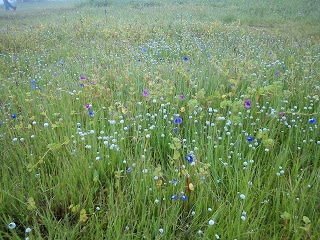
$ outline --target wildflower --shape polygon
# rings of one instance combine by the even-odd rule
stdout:
[[[149,95],[149,90],[148,89],[144,89],[142,94],[143,94],[144,97],[148,97]]]
[[[31,89],[34,90],[35,88],[35,80],[33,80],[35,79],[31,80]]]
[[[90,109],[92,106],[90,104],[86,104],[86,109]]]
[[[86,76],[82,76],[79,78],[83,81],[86,81],[87,80]]]
[[[182,122],[182,118],[179,117],[179,116],[176,116],[175,120],[174,118],[174,124],[181,124]]]
[[[278,70],[275,74],[275,76],[281,75],[280,74],[280,72]]]
[[[183,61],[188,61],[190,59],[188,57],[184,56],[183,59]]]
[[[247,220],[246,219],[246,218],[243,214],[241,217],[242,222],[243,221]]]
[[[195,160],[195,156],[194,155],[190,153],[191,154],[187,154],[185,158],[186,159],[188,163],[193,164]]]
[[[311,124],[315,124],[316,123],[316,119],[313,115],[312,118],[309,119],[309,123]]]
[[[159,231],[161,235],[164,231],[161,227],[159,230]]]
[[[146,53],[147,51],[147,50],[145,47],[141,47],[142,52]]]
[[[126,172],[129,173],[133,170],[132,169],[130,166],[129,168],[127,168]]]
[[[174,181],[172,181],[175,186],[178,184],[179,180],[175,179],[172,180]]]
[[[182,196],[180,197],[183,201],[187,201],[188,199],[188,197],[184,195],[180,195]]]
[[[247,137],[247,142],[252,142],[254,139],[251,135]]]
[[[284,116],[284,112],[279,112],[279,114],[282,118]]]
[[[208,220],[210,221],[208,222],[210,226],[213,226],[215,223],[215,221],[211,219],[212,220]]]
[[[94,116],[94,113],[92,109],[91,108],[88,112],[89,117],[90,116]]]
[[[179,197],[176,195],[172,195],[170,199],[173,200],[177,199]]]
[[[249,99],[245,99],[247,100],[244,100],[244,104],[246,108],[251,108],[251,101]]]
[[[180,94],[180,98],[181,100],[185,100],[185,96],[182,94]]]
[[[17,226],[16,225],[14,222],[11,222],[8,226],[8,228],[12,230],[13,229]]]
[[[14,114],[11,115],[12,119],[16,119],[16,115]]]
[[[26,228],[25,232],[28,233],[32,232],[31,231],[31,228],[27,227],[29,228]]]
[[[43,126],[45,127],[49,127],[49,123],[44,123]]]
[[[244,194],[240,194],[240,197],[243,201],[245,199],[245,195]]]
[[[178,128],[176,127],[172,130],[176,133],[178,132]]]

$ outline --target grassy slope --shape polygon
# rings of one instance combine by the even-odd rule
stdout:
[[[4,164],[1,170],[1,238],[16,238],[24,236],[25,227],[32,227],[31,238],[72,239],[117,238],[120,234],[126,239],[174,239],[214,238],[216,233],[226,239],[255,239],[259,238],[280,239],[287,235],[287,239],[310,239],[309,232],[301,229],[304,214],[312,220],[311,235],[315,240],[319,234],[319,187],[316,183],[319,176],[319,145],[314,144],[319,138],[317,130],[303,124],[315,113],[319,116],[318,84],[319,74],[319,7],[308,1],[287,1],[281,5],[276,1],[271,4],[264,1],[174,1],[174,5],[159,1],[114,1],[109,6],[98,8],[83,8],[72,4],[56,3],[31,5],[19,3],[17,12],[1,13],[1,90],[0,99],[3,124],[0,137],[1,154]],[[153,121],[147,114],[159,114],[160,105],[144,100],[140,94],[145,87],[154,91],[152,98],[159,99],[163,93],[171,104],[166,107],[169,117],[179,112],[184,121],[178,137],[187,139],[187,149],[201,148],[197,156],[203,164],[198,168],[186,167],[192,175],[191,181],[197,186],[189,202],[169,201],[170,197],[185,189],[183,171],[176,173],[173,168],[181,170],[178,163],[167,164],[174,154],[167,144],[173,142],[170,124],[164,120]],[[250,114],[238,107],[237,102],[245,97],[250,98],[261,106],[286,112],[288,119],[298,122],[297,127],[292,130],[255,107]],[[276,142],[268,155],[263,149],[268,145],[268,141],[254,151],[249,148],[243,131],[249,134],[264,128],[269,129],[268,138]],[[199,116],[193,115],[192,104],[180,103],[175,97],[183,92],[189,99],[198,94],[198,104],[204,109],[210,106],[219,110],[213,117],[204,110]],[[236,114],[239,108],[243,113],[242,127],[225,125],[216,121],[216,117],[224,116],[238,122],[227,114],[229,110]],[[118,152],[103,148],[103,142],[97,140],[100,135],[116,138],[123,151]],[[98,84],[79,91],[77,87],[81,74]],[[131,127],[127,133],[120,124],[111,127],[107,120],[112,119],[120,120],[122,115]],[[96,118],[88,118],[85,103],[92,103]],[[34,77],[43,91],[30,91],[30,81]],[[204,138],[206,134],[225,139],[217,144]],[[200,79],[197,84],[206,90],[206,98],[199,97],[203,93],[194,86],[194,79]],[[79,223],[80,209],[85,209],[89,219]],[[218,104],[226,98],[232,101],[232,107],[222,107]],[[205,121],[214,122],[218,125],[204,132]],[[153,136],[149,140],[138,128],[138,124]],[[157,176],[168,185],[157,186],[153,176]],[[206,176],[207,182],[199,182],[194,172]],[[158,53],[166,60],[162,63],[153,64]],[[292,214],[287,223],[280,215],[286,211]],[[283,65],[286,69],[279,79],[274,75]],[[13,232],[7,226],[13,220],[19,225]],[[254,163],[243,170],[243,162],[254,158]],[[191,63],[180,63],[185,54],[192,59]],[[180,181],[176,188],[170,183],[175,177]],[[199,124],[187,120],[190,114],[198,120]],[[45,122],[55,125],[54,129],[42,127]],[[230,128],[233,139],[224,132],[225,127]],[[148,54],[141,53],[141,46],[147,46]],[[217,222],[213,227],[208,227],[210,218]],[[133,168],[132,175],[124,172],[129,166]],[[76,131],[85,132],[84,142]],[[240,192],[246,195],[245,202],[239,199]],[[11,113],[17,113],[18,119],[11,119]],[[96,156],[103,156],[103,161],[95,161]],[[245,210],[247,220],[240,220]],[[278,178],[281,166],[285,173]],[[29,138],[31,134],[36,135],[35,142]],[[186,113],[177,111],[182,107],[186,108]],[[156,125],[156,131],[150,131],[151,125]],[[149,169],[149,174],[142,174],[143,169]],[[237,87],[233,90],[229,87],[230,82]],[[182,156],[187,152],[182,149],[178,149]],[[76,123],[80,123],[81,130],[77,130]],[[302,145],[303,152],[295,150]],[[306,139],[315,141],[303,144]],[[254,88],[264,93],[259,95]],[[18,144],[12,141],[17,136]],[[138,57],[143,61],[137,65]],[[92,151],[84,146],[91,145]],[[55,71],[58,78],[52,78]],[[165,233],[158,233],[161,227]],[[38,122],[33,128],[32,121]],[[164,132],[166,137],[158,137]],[[122,141],[118,134],[126,138]],[[205,235],[198,234],[201,229]],[[23,136],[24,142],[18,143]]]

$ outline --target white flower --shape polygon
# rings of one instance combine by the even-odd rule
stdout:
[[[16,226],[17,225],[13,222],[11,222],[8,226],[9,229],[14,229]]]
[[[244,194],[240,194],[240,197],[242,200],[245,199],[246,196]]]
[[[49,127],[49,123],[44,123],[43,127],[44,126],[45,127]]]
[[[215,221],[211,219],[212,220],[208,220],[210,221],[208,222],[210,226],[213,226],[215,223]]]
[[[29,228],[26,228],[25,232],[28,233],[32,232],[31,231],[31,228],[27,227]]]

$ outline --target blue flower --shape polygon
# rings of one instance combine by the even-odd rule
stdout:
[[[188,57],[184,56],[183,59],[184,61],[188,61],[190,59]]]
[[[182,122],[182,118],[181,118],[177,116],[176,117],[174,120],[174,124],[181,124]]]
[[[31,80],[31,89],[34,90],[36,86],[35,85],[35,80],[33,80],[35,79]]]
[[[172,130],[176,133],[178,132],[178,128],[176,127]]]
[[[192,154],[187,154],[185,158],[187,161],[187,162],[191,164],[192,163],[195,161],[195,156]]]
[[[133,170],[132,169],[130,166],[129,168],[127,168],[126,172],[129,173]]]
[[[12,119],[16,119],[16,115],[14,114],[12,114],[11,117]]]
[[[146,54],[147,50],[145,47],[144,47],[141,47],[142,52],[145,52]]]
[[[184,195],[181,195],[180,197],[183,201],[187,201],[188,199],[189,198]]]
[[[250,134],[247,138],[247,142],[252,142],[254,139]]]
[[[175,179],[172,180],[174,181],[172,181],[175,186],[178,184],[179,180]]]
[[[175,200],[179,197],[177,195],[173,195],[173,197],[172,195],[170,199],[173,200]]]
[[[94,113],[92,109],[89,109],[88,114],[90,116],[94,116]]]
[[[315,124],[316,123],[316,119],[313,115],[312,118],[309,119],[309,123],[311,124]]]

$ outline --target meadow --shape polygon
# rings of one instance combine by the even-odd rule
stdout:
[[[299,0],[268,1],[256,0],[193,0],[117,0],[104,1],[92,0],[63,2],[17,3],[17,11],[0,11],[0,175],[0,239],[188,239],[224,239],[228,240],[269,239],[285,240],[320,239],[320,134],[319,130],[320,108],[320,5],[317,1]]]

